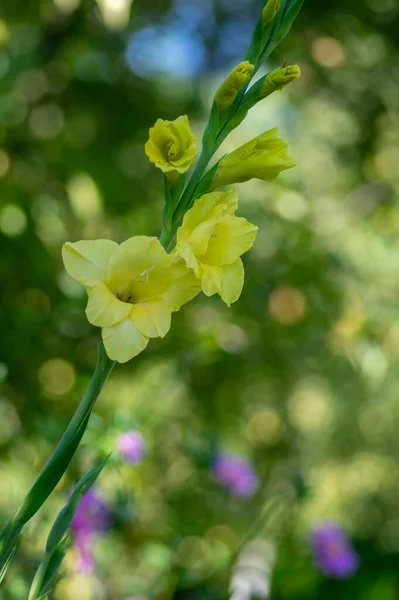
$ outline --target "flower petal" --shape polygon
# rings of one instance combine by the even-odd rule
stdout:
[[[104,327],[102,330],[102,335],[106,352],[110,359],[121,363],[125,363],[144,350],[148,343],[148,338],[140,333],[129,317],[111,327]]]
[[[162,269],[169,266],[173,260],[166,252],[156,237],[137,236],[127,240],[121,244],[109,262],[108,269],[107,283],[112,292],[124,291],[131,283],[135,278],[146,277],[146,273],[158,268]]]
[[[112,326],[126,318],[132,310],[132,305],[127,303],[123,302],[114,296],[104,283],[99,283],[88,291],[88,302],[86,310],[86,314],[89,322],[96,326],[105,327]]]
[[[244,268],[241,258],[231,264],[222,267],[221,291],[220,293],[222,300],[229,306],[239,298],[244,284]]]
[[[216,293],[221,294],[222,276],[222,268],[206,265],[202,265],[203,270],[203,274],[201,282],[203,291],[205,295],[210,296],[214,295]]]
[[[233,215],[238,206],[238,195],[233,189],[228,192],[213,192],[205,195],[195,201],[193,207],[187,211],[184,217],[182,226],[187,233],[189,237],[194,230],[194,229],[207,220],[217,215],[226,214]]]
[[[171,310],[167,302],[160,298],[137,304],[132,307],[131,318],[134,324],[140,332],[146,336],[154,338],[157,337],[164,337],[170,328],[171,322]]]
[[[220,266],[233,263],[244,253],[250,249],[254,242],[258,228],[247,221],[246,219],[233,216],[227,216],[217,224],[210,239],[206,253],[198,258],[203,263],[214,266]]]
[[[197,277],[200,277],[200,268],[199,263],[188,240],[182,227],[179,227],[176,238],[176,250],[177,254],[184,260],[188,267],[192,269]]]
[[[74,243],[66,242],[62,249],[62,256],[65,268],[69,275],[81,283],[90,286],[106,279],[107,273],[107,267],[112,257],[119,248],[117,243],[110,240],[85,240]]]
[[[165,292],[162,293],[161,297],[167,301],[172,311],[176,311],[184,304],[193,299],[201,290],[201,284],[195,273],[191,268],[187,268],[183,260],[178,260],[172,264],[172,277],[171,282]]]

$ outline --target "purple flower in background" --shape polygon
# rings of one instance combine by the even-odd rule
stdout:
[[[348,578],[356,572],[359,564],[359,558],[354,550],[348,537],[341,525],[337,523],[329,522],[324,522],[316,526],[312,533],[312,544],[314,561],[321,571],[326,575],[333,578]]]
[[[120,435],[117,440],[117,447],[121,455],[126,462],[130,464],[138,464],[143,460],[145,453],[145,443],[143,437],[139,431],[129,431]]]
[[[255,493],[259,486],[259,478],[249,461],[243,458],[226,453],[218,455],[212,466],[213,477],[232,494],[239,497],[250,497]]]
[[[91,551],[92,542],[95,534],[104,531],[109,527],[111,518],[109,507],[103,499],[91,488],[82,498],[76,511],[71,526],[71,530],[73,535],[74,545],[78,553],[78,558],[76,567],[78,571],[87,573],[92,571],[94,567],[94,563]]]

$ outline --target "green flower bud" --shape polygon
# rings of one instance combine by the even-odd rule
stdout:
[[[283,89],[287,85],[291,82],[297,79],[300,75],[300,69],[298,65],[293,65],[280,68],[274,71],[267,75],[263,83],[260,93],[260,97],[264,98],[269,95],[275,91]]]
[[[268,0],[268,1],[265,6],[262,13],[262,20],[263,26],[265,26],[271,22],[275,17],[280,7],[280,0]]]
[[[254,67],[249,61],[245,61],[238,64],[228,76],[218,89],[215,95],[215,102],[221,111],[229,107],[234,101],[240,89],[250,80]]]

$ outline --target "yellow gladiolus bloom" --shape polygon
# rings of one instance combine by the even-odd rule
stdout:
[[[215,101],[221,111],[229,107],[234,101],[240,89],[250,80],[254,67],[249,61],[245,61],[238,64],[228,76],[218,89],[215,95]]]
[[[287,144],[283,139],[278,137],[278,129],[276,128],[268,131],[243,145],[222,159],[219,166],[212,184],[213,189],[230,184],[244,182],[254,178],[270,181],[276,179],[280,172],[296,165],[287,154]]]
[[[199,293],[200,286],[193,273],[182,261],[168,254],[161,245],[157,238],[142,236],[138,236],[129,239],[121,244],[108,240],[81,241],[64,244],[62,251],[63,261],[68,274],[85,286],[88,294],[86,313],[89,323],[102,328],[102,335],[106,352],[111,359],[122,363],[126,362],[144,350],[150,338],[164,337],[170,328],[171,314]]]
[[[207,194],[196,200],[193,206],[184,216],[182,225],[177,232],[177,238],[176,251],[201,281],[202,290],[208,296],[218,293],[224,302],[229,305],[237,300],[241,293],[244,281],[244,270],[241,255],[251,248],[254,242],[258,228],[243,218],[236,217],[235,212],[238,205],[238,195],[233,191],[228,192],[216,192]]]
[[[149,139],[145,145],[145,151],[149,159],[156,167],[161,169],[169,178],[175,178],[180,174],[188,170],[195,160],[196,151],[195,142],[196,138],[192,134],[187,116],[183,115],[172,121],[158,119],[155,124],[149,131]]]

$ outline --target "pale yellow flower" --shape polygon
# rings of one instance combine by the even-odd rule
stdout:
[[[215,95],[215,101],[221,111],[229,107],[234,101],[240,89],[250,80],[254,67],[255,66],[248,61],[240,62],[227,77],[218,89]]]
[[[196,200],[192,208],[186,212],[182,225],[177,232],[177,238],[176,251],[201,281],[202,290],[208,296],[218,293],[224,302],[229,305],[237,300],[241,293],[244,281],[244,269],[240,256],[252,247],[258,228],[243,218],[236,217],[235,212],[238,205],[238,196],[233,190],[229,192],[216,192],[207,194]]]
[[[195,142],[196,138],[192,134],[187,116],[183,115],[172,121],[158,119],[153,127],[149,131],[149,139],[145,145],[145,151],[150,161],[163,171],[169,177],[174,178],[188,170],[195,160],[196,151]]]
[[[276,128],[268,131],[243,145],[222,159],[219,166],[212,184],[212,188],[222,187],[229,184],[244,182],[254,178],[270,181],[276,179],[280,172],[296,165],[287,154],[287,144],[283,139],[278,137],[278,129]]]
[[[182,260],[167,254],[157,238],[139,236],[128,239],[120,245],[110,240],[81,241],[64,244],[62,254],[65,267],[70,276],[86,286],[88,297],[86,312],[89,323],[102,328],[102,335],[106,352],[111,359],[122,363],[126,362],[141,352],[147,346],[149,338],[164,337],[170,328],[172,312],[177,311],[182,305],[190,300],[200,291],[200,287],[192,271],[188,269]]]

